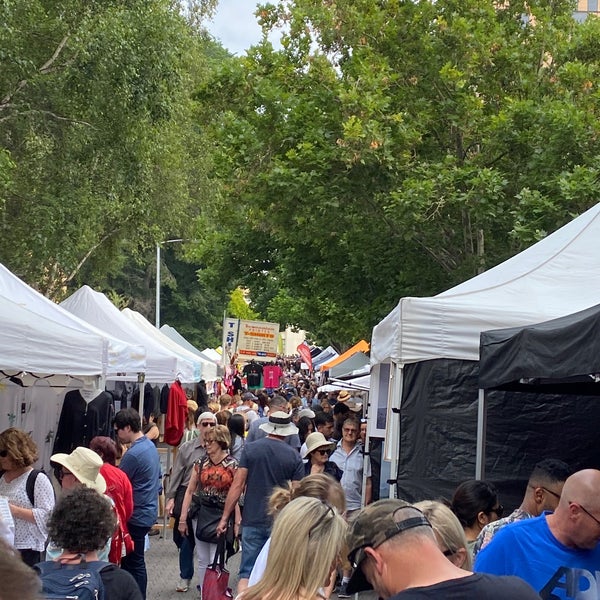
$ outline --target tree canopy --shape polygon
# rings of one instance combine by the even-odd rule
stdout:
[[[208,272],[249,288],[256,307],[268,318],[307,328],[321,341],[346,346],[360,337],[369,337],[371,329],[402,296],[434,294],[504,260],[598,201],[598,158],[597,18],[578,25],[572,18],[572,2],[548,1],[497,3],[485,0],[400,1],[378,2],[374,0],[323,2],[299,0],[262,6],[258,12],[265,38],[243,58],[224,61],[195,96],[209,111],[202,122],[217,139],[214,176],[224,185],[211,219],[220,225],[205,239],[213,261]],[[282,48],[273,50],[265,35],[278,25],[283,27]]]

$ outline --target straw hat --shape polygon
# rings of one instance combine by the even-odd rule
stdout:
[[[270,414],[268,418],[268,422],[262,424],[259,428],[268,434],[285,437],[286,436],[298,433],[298,429],[291,421],[291,416],[284,412],[280,411],[275,412]]]
[[[71,454],[59,453],[51,456],[50,460],[63,466],[71,472],[77,480],[87,487],[93,489],[102,494],[106,491],[106,482],[103,476],[99,474],[100,469],[103,465],[103,461],[97,453],[85,447],[78,447],[73,450]]]
[[[306,449],[303,454],[302,458],[306,458],[314,451],[320,448],[325,448],[328,450],[333,451],[336,446],[336,442],[329,442],[324,436],[321,432],[313,432],[307,436],[305,443],[306,443]]]
[[[350,392],[347,390],[341,390],[338,395],[337,397],[337,401],[340,402],[346,402],[351,396]]]

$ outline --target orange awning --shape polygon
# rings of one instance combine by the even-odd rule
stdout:
[[[329,369],[342,362],[358,352],[362,352],[365,353],[369,352],[370,346],[368,342],[364,340],[361,340],[345,352],[334,359],[320,366],[320,371],[324,371]]]

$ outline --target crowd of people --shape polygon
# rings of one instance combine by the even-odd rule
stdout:
[[[361,401],[346,391],[318,395],[312,382],[295,379],[294,384],[270,391],[239,389],[201,405],[188,400],[188,420],[170,472],[163,480],[156,443],[156,426],[143,427],[140,415],[132,408],[121,409],[114,417],[114,437],[98,436],[86,447],[52,456],[53,477],[32,467],[39,455],[29,434],[11,427],[0,434],[0,497],[6,497],[11,519],[0,516],[0,573],[11,571],[17,580],[0,593],[2,600],[42,598],[57,591],[58,582],[84,573],[87,585],[99,587],[107,600],[138,600],[147,597],[145,550],[159,512],[159,492],[164,485],[165,511],[173,520],[173,543],[179,559],[178,593],[202,592],[206,572],[223,542],[229,556],[241,549],[237,600],[328,600],[335,592],[340,599],[371,588],[383,599],[466,598],[542,600],[600,598],[600,471],[589,469],[573,472],[566,463],[549,457],[537,463],[528,480],[520,506],[505,517],[499,491],[490,481],[470,480],[459,483],[450,499],[430,499],[411,504],[400,499],[372,500],[370,462],[366,453]]]

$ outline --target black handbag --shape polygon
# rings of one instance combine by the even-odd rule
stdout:
[[[217,526],[223,515],[224,503],[210,496],[202,496],[200,499],[200,508],[196,516],[196,526],[195,535],[198,540],[210,543],[217,543],[218,539],[216,531]]]

